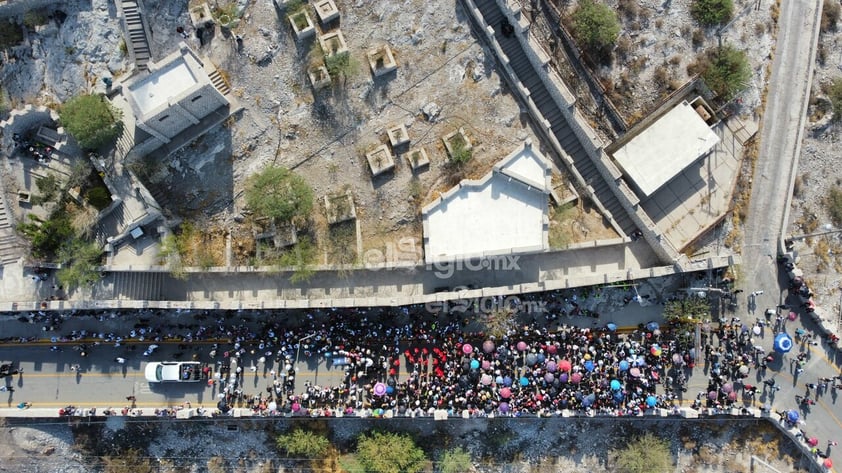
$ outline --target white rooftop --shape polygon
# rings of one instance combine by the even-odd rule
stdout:
[[[423,210],[425,245],[425,258],[429,261],[452,260],[462,258],[521,251],[538,251],[547,248],[546,222],[548,217],[548,204],[550,188],[550,168],[542,156],[527,145],[514,152],[480,181],[464,181]]]
[[[649,196],[698,159],[710,152],[719,141],[719,137],[710,128],[694,109],[685,101],[675,107],[657,120],[614,153],[613,157],[624,172],[646,196]]]
[[[144,115],[166,103],[169,98],[177,96],[195,85],[197,80],[182,56],[161,69],[153,72],[148,76],[134,84],[130,88],[130,93],[140,112]]]

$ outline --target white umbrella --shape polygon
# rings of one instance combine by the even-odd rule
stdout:
[[[277,403],[273,401],[274,402],[270,402],[267,407],[271,411],[275,411],[277,408]]]
[[[756,325],[752,328],[753,335],[760,335],[761,333],[761,327]]]

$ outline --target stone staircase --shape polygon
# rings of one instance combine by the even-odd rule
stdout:
[[[631,234],[637,227],[626,211],[610,186],[614,184],[605,181],[588,153],[568,123],[564,115],[540,78],[539,74],[547,74],[543,71],[536,71],[515,35],[505,36],[501,33],[501,25],[504,15],[495,0],[473,0],[486,23],[495,29],[496,39],[504,53],[510,59],[510,64],[518,79],[528,90],[530,96],[543,117],[550,123],[552,132],[565,152],[572,158],[575,169],[593,189],[596,197],[627,235]]]
[[[146,26],[142,17],[140,6],[137,0],[122,0],[121,3],[123,14],[127,47],[130,51],[130,57],[133,57],[136,67],[141,70],[148,70],[147,64],[151,59],[151,54]]]
[[[12,220],[7,213],[5,203],[5,199],[0,194],[0,266],[16,262],[24,255],[24,247],[15,231]]]
[[[132,217],[127,210],[123,202],[118,202],[110,209],[106,215],[101,216],[94,230],[94,238],[101,247],[105,245],[108,237],[115,237],[124,231],[129,223],[132,221]]]
[[[209,73],[209,78],[215,87],[222,95],[226,95],[230,93],[230,88],[218,70],[219,69],[215,69]]]
[[[169,273],[161,272],[119,271],[108,273],[110,294],[110,299],[117,300],[162,300],[162,294],[164,283],[170,279]],[[106,294],[100,294],[103,296],[108,296],[106,289]]]

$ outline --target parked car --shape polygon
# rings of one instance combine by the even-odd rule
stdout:
[[[151,362],[146,365],[145,372],[145,377],[147,381],[151,383],[168,382],[196,382],[201,381],[203,377],[202,364],[198,362]]]

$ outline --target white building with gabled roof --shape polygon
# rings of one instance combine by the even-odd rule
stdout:
[[[496,165],[491,172],[479,180],[465,180],[422,209],[422,216],[425,259],[427,263],[446,262],[506,254],[540,252],[549,249],[549,203],[552,186],[551,181],[552,167],[528,139],[524,144]]]

